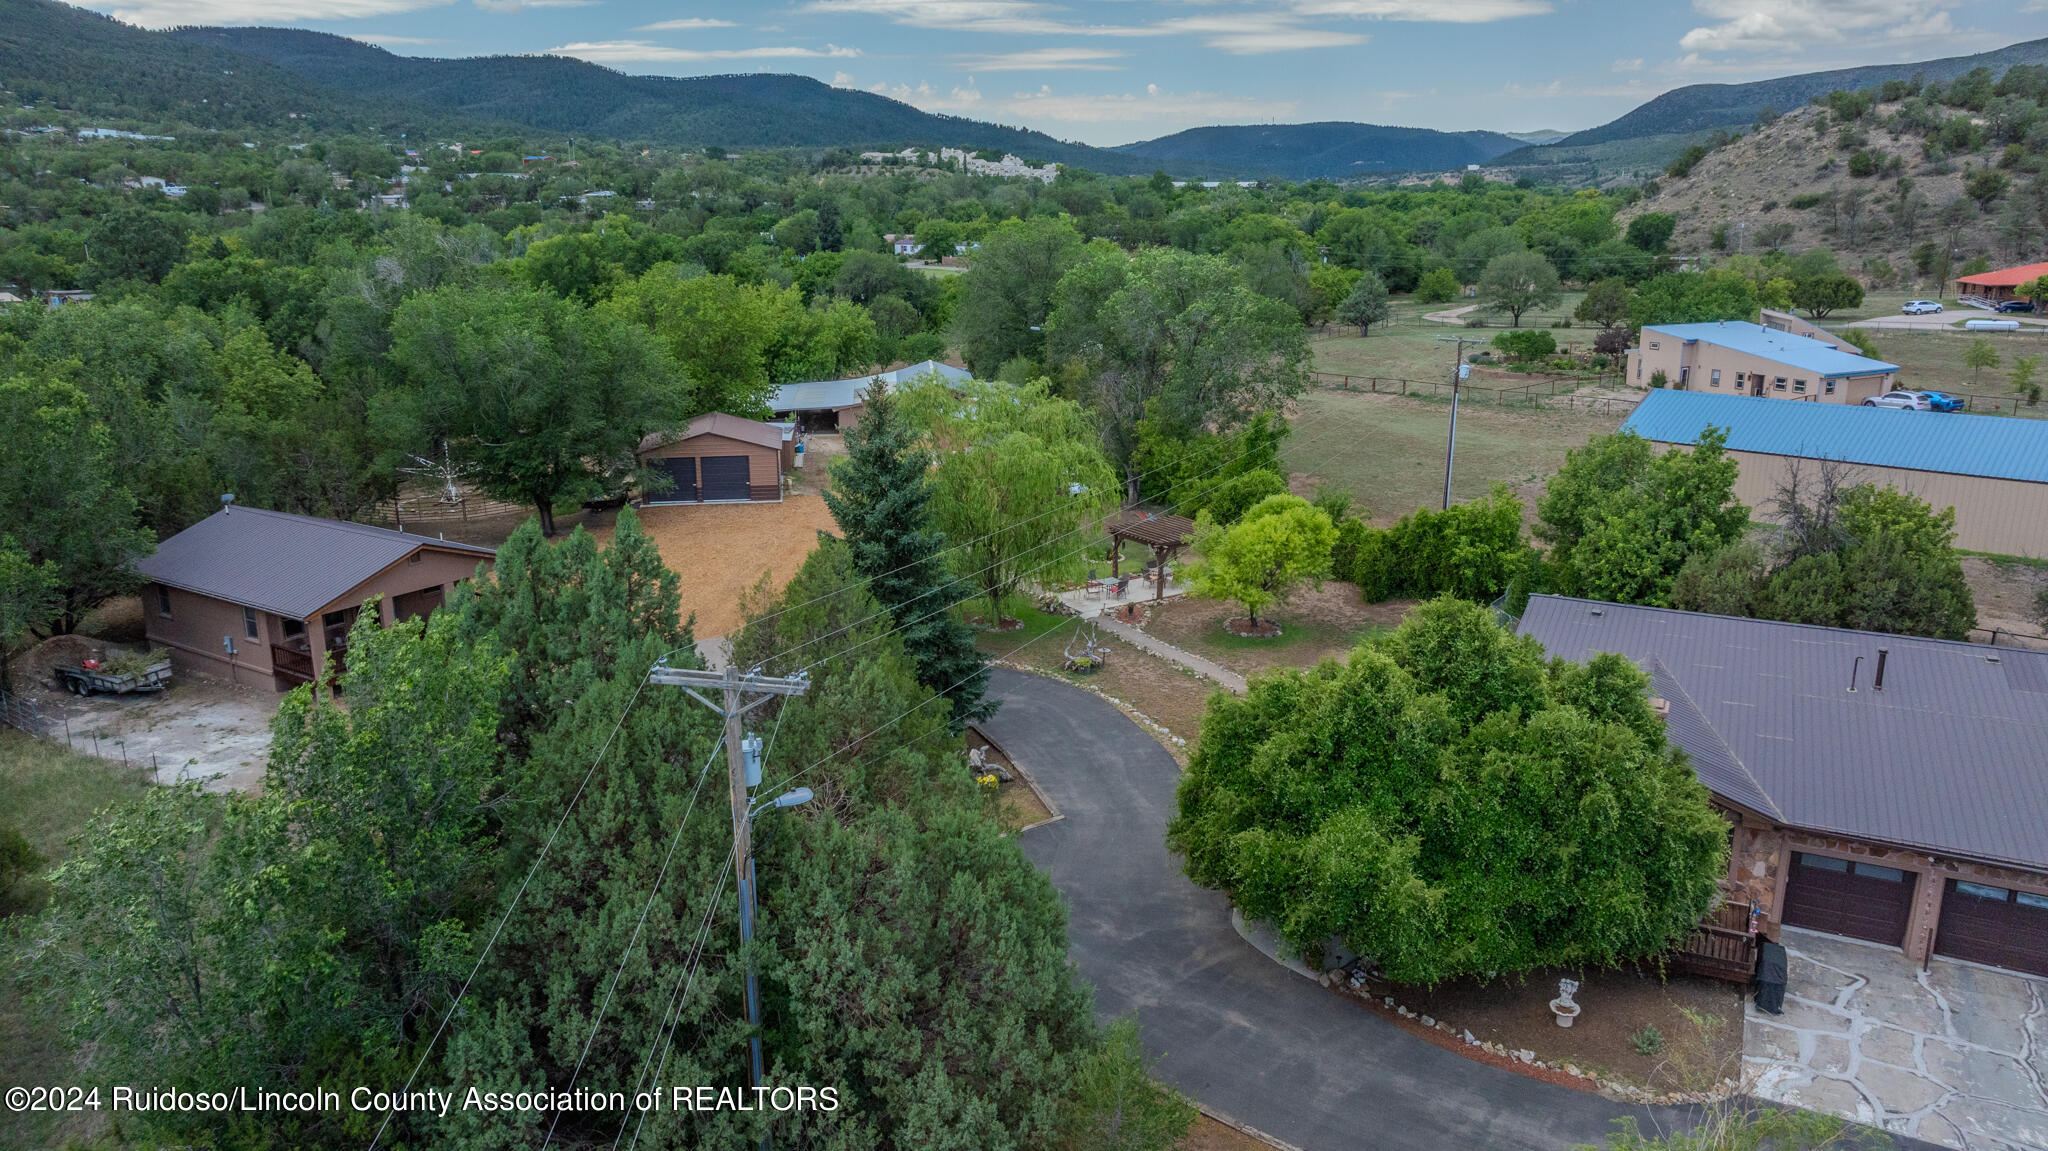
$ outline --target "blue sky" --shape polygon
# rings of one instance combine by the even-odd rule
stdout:
[[[1692,82],[1745,80],[1827,68],[1964,54],[2048,35],[2047,0],[1361,0],[367,0],[89,0],[91,6],[139,24],[284,24],[340,33],[415,56],[550,52],[575,56],[637,75],[788,71],[895,97],[929,110],[1021,125],[1096,144],[1124,143],[1203,124],[1353,120],[1448,129],[1577,129],[1606,121],[1662,91]]]

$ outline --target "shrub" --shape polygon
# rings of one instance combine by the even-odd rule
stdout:
[[[1797,210],[1807,210],[1820,205],[1827,197],[1821,193],[1804,193],[1792,196],[1788,202],[1788,207]]]
[[[1513,361],[1522,362],[1539,359],[1554,354],[1557,349],[1556,340],[1546,329],[1506,331],[1494,337],[1491,343]]]
[[[1664,370],[1660,369],[1653,372],[1649,381],[1649,387],[1656,389],[1662,389],[1668,387],[1668,376]]]
[[[1647,1025],[1630,1035],[1629,1040],[1632,1047],[1641,1055],[1648,1057],[1657,1055],[1664,1047],[1664,1039],[1659,1028],[1654,1025]]]
[[[1471,329],[1485,328],[1487,325],[1486,319],[1479,317],[1474,317],[1466,320],[1464,326]]]
[[[1460,287],[1456,275],[1448,268],[1437,268],[1425,273],[1418,282],[1413,295],[1417,301],[1427,303],[1446,303],[1456,298]]]
[[[1350,519],[1344,522],[1333,550],[1333,569],[1337,577],[1357,585],[1368,603],[1397,597],[1443,594],[1479,601],[1492,601],[1517,579],[1535,570],[1536,554],[1522,535],[1522,503],[1503,485],[1496,485],[1490,496],[1441,510],[1418,509],[1387,529],[1374,529]]]
[[[1594,345],[1596,352],[1608,355],[1623,355],[1627,352],[1631,339],[1630,330],[1624,326],[1615,326],[1604,329],[1595,336]]]
[[[1220,484],[1208,495],[1204,508],[1217,523],[1224,525],[1234,524],[1253,506],[1269,496],[1285,493],[1287,488],[1284,478],[1275,471],[1261,468],[1233,477]]]

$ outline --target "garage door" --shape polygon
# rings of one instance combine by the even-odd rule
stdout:
[[[1935,949],[1943,955],[2048,976],[2048,896],[2010,890],[1993,886],[1949,879],[1945,890]]]
[[[689,457],[660,460],[663,469],[673,482],[672,488],[656,497],[656,502],[694,502],[698,499],[696,485],[696,459]]]
[[[1898,869],[1795,852],[1785,895],[1783,923],[1897,946],[1902,944],[1910,913],[1916,875]]]
[[[749,457],[743,456],[703,457],[699,460],[702,470],[702,482],[701,499],[706,500],[746,500],[750,498],[749,481]]]

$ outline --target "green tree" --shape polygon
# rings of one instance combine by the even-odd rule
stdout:
[[[1485,310],[1509,314],[1511,324],[1518,327],[1525,311],[1552,307],[1560,297],[1560,286],[1555,268],[1541,254],[1523,251],[1503,254],[1488,262],[1478,281],[1479,297]]]
[[[96,287],[131,279],[159,283],[182,258],[190,225],[185,215],[131,206],[118,207],[97,219],[92,225],[86,245],[90,274]]]
[[[1304,584],[1320,585],[1331,573],[1336,530],[1327,513],[1299,497],[1285,494],[1267,497],[1226,528],[1205,513],[1198,517],[1193,543],[1195,559],[1187,571],[1192,595],[1237,602],[1245,607],[1250,623],[1256,628],[1260,611],[1287,598]]]
[[[1823,483],[1808,506],[1795,490],[1780,492],[1776,509],[1781,518],[1796,507],[1797,523],[1819,525],[1803,542],[1789,549],[1757,593],[1752,613],[1761,618],[1963,640],[1976,622],[1976,607],[1954,543],[1954,508],[1935,510],[1917,496],[1888,487]]]
[[[1865,295],[1862,286],[1853,277],[1837,274],[1802,278],[1794,281],[1791,297],[1794,304],[1814,319],[1824,318],[1832,311],[1860,306]]]
[[[1538,508],[1537,536],[1548,544],[1553,585],[1564,593],[1617,602],[1666,605],[1677,575],[1695,553],[1716,551],[1739,538],[1749,523],[1748,509],[1733,497],[1738,464],[1726,454],[1724,429],[1707,429],[1690,451],[1652,452],[1648,442],[1628,432],[1596,437],[1568,454],[1565,466],[1553,477]]]
[[[946,535],[935,519],[931,453],[919,445],[919,430],[908,423],[897,395],[885,392],[870,397],[862,420],[846,434],[847,457],[833,470],[832,482],[823,495],[867,589],[895,620],[905,650],[916,663],[919,682],[950,700],[953,723],[961,724],[990,715],[994,706],[984,700],[988,671],[970,629],[949,610],[968,595],[972,583],[950,576],[944,559]]]
[[[83,614],[108,598],[134,589],[140,582],[131,565],[154,548],[150,533],[137,524],[137,500],[120,482],[112,463],[112,442],[105,428],[96,420],[84,393],[66,382],[36,377],[16,376],[0,379],[0,512],[25,554],[25,562],[54,586],[59,602],[53,626],[62,633],[74,630]]]
[[[1976,387],[1982,369],[1999,367],[2000,355],[1989,339],[1981,337],[1972,340],[1963,353],[1963,363],[1972,369],[1972,388]]]
[[[1557,350],[1556,338],[1547,329],[1507,331],[1495,336],[1491,343],[1512,361],[1523,362],[1541,359],[1555,354]]]
[[[1368,335],[1371,324],[1386,322],[1392,315],[1391,301],[1385,284],[1375,272],[1365,271],[1350,292],[1336,308],[1336,318],[1344,323],[1359,326],[1361,337]]]
[[[1136,501],[1140,480],[1134,465],[1140,420],[1154,417],[1188,435],[1204,430],[1235,430],[1259,412],[1273,410],[1306,388],[1309,370],[1308,341],[1294,309],[1248,289],[1236,269],[1220,257],[1148,248],[1131,257],[1113,248],[1096,251],[1061,279],[1047,325],[1049,355],[1091,381],[1090,400],[1110,460],[1124,474],[1127,500]]]
[[[62,606],[58,576],[49,563],[35,561],[12,535],[0,534],[0,690],[12,690],[11,659],[15,641],[26,633],[33,633],[49,627],[58,617]]]
[[[2037,356],[2015,357],[2008,377],[2014,392],[2025,397],[2030,406],[2038,404],[2043,387],[2035,378],[2041,358]]]
[[[1160,1084],[1151,1076],[1135,1020],[1125,1017],[1112,1021],[1078,1067],[1062,1151],[1175,1151],[1190,1132],[1198,1115],[1195,1106],[1173,1088]]]
[[[1426,303],[1446,303],[1456,298],[1460,288],[1456,274],[1447,268],[1437,268],[1424,273],[1417,284],[1414,294],[1416,301]]]
[[[1537,569],[1537,557],[1522,532],[1523,505],[1505,485],[1497,485],[1488,497],[1456,504],[1442,511],[1420,507],[1387,529],[1374,529],[1352,519],[1339,523],[1340,541],[1336,550],[1335,575],[1358,586],[1366,602],[1378,602],[1399,596],[1421,597],[1440,594],[1490,602]]]
[[[1611,964],[1660,954],[1682,939],[1711,903],[1727,858],[1727,831],[1682,753],[1669,745],[1647,702],[1647,677],[1623,657],[1606,653],[1583,665],[1544,660],[1541,646],[1503,630],[1483,605],[1441,598],[1416,609],[1394,633],[1310,671],[1282,670],[1256,678],[1246,697],[1212,696],[1168,835],[1195,883],[1223,889],[1248,918],[1270,921],[1294,949],[1316,954],[1333,935],[1404,983],[1507,974],[1550,965]]]
[[[391,361],[410,385],[393,411],[413,443],[448,436],[460,456],[475,465],[481,487],[500,498],[523,500],[537,509],[544,534],[554,534],[554,510],[559,502],[599,495],[620,485],[637,468],[633,453],[643,435],[681,421],[684,406],[672,363],[646,332],[605,311],[588,309],[543,291],[441,288],[409,298],[393,316]]]
[[[1627,318],[1631,291],[1627,283],[1619,278],[1611,277],[1596,281],[1588,286],[1586,294],[1575,308],[1573,316],[1576,320],[1593,323],[1605,329],[1617,326]]]
[[[662,264],[615,290],[604,309],[627,318],[653,332],[677,365],[689,388],[679,419],[717,410],[748,418],[766,418],[766,399],[772,390],[769,361],[780,334],[780,320],[785,306],[773,288],[743,284],[731,276],[686,276],[678,266]]]
[[[1724,320],[1754,320],[1758,315],[1759,301],[1756,285],[1747,277],[1721,268],[1706,272],[1677,272],[1656,276],[1638,287],[1629,302],[1628,313],[1630,325],[1639,328],[1644,325]]]
[[[932,472],[932,517],[948,538],[960,541],[952,563],[961,578],[974,581],[988,602],[991,621],[1000,621],[1004,602],[1028,581],[1051,583],[1075,572],[1086,534],[1116,502],[1116,478],[1101,455],[1095,430],[1078,404],[1051,397],[1043,380],[1023,388],[997,383],[968,385],[962,405],[958,385],[925,384],[923,410],[942,413],[928,422],[933,442],[947,446]]]
[[[1668,213],[1649,212],[1637,216],[1628,223],[1625,234],[1626,242],[1642,251],[1657,255],[1664,253],[1675,230],[1677,219]]]

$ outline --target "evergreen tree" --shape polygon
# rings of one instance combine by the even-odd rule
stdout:
[[[932,465],[931,454],[916,443],[917,432],[892,396],[878,388],[868,396],[862,420],[846,434],[848,458],[834,469],[831,488],[823,496],[851,549],[855,570],[868,581],[869,592],[895,619],[923,684],[952,701],[955,726],[993,714],[994,704],[986,700],[987,669],[969,628],[949,610],[973,590],[973,581],[950,578],[941,556],[946,537],[933,527],[928,474]]]

